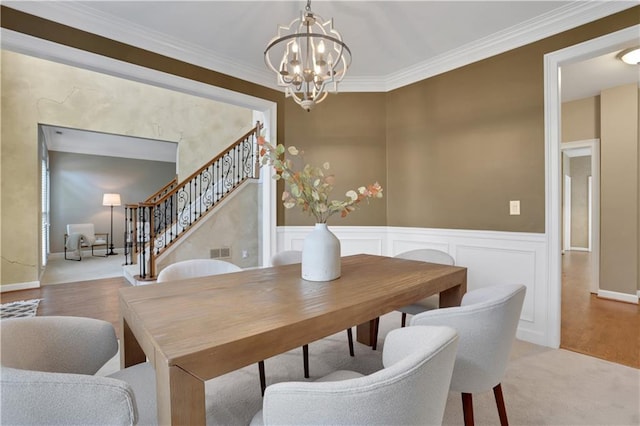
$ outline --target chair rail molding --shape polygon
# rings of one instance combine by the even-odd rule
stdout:
[[[549,317],[548,290],[546,279],[548,274],[546,234],[446,229],[375,226],[331,226],[331,231],[340,239],[343,256],[361,253],[390,256],[413,249],[428,248],[440,250],[448,253],[455,259],[456,265],[468,267],[467,290],[502,284],[524,284],[527,288],[527,293],[524,303],[518,329],[517,338],[537,344],[554,347],[547,334]],[[314,228],[311,226],[282,226],[277,229],[277,251],[290,250],[301,250],[304,238]]]

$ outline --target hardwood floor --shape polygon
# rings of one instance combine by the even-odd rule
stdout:
[[[48,285],[35,289],[24,290],[2,293],[0,299],[2,303],[38,298],[42,299],[38,307],[37,316],[50,316],[54,315],[65,316],[80,316],[106,320],[113,324],[117,334],[120,338],[118,288],[131,286],[123,277],[118,277],[64,284]]]
[[[599,298],[590,292],[590,253],[586,252],[568,251],[563,257],[562,262],[563,266],[562,271],[561,344],[562,348],[633,367],[640,368],[640,311],[638,305]]]
[[[563,256],[563,270],[561,344],[562,348],[633,367],[640,368],[640,312],[637,305],[601,299],[589,293],[589,253],[579,252],[569,252]],[[10,292],[0,294],[0,299],[2,303],[25,299],[42,298],[37,315],[60,315],[83,316],[101,319],[111,322],[120,336],[118,294],[118,289],[131,285],[123,278],[104,279],[65,284],[50,285],[35,289]]]

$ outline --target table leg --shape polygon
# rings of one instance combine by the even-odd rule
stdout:
[[[467,285],[466,278],[466,273],[462,282],[457,286],[452,287],[444,291],[440,292],[439,297],[439,308],[449,307],[460,306],[463,296],[466,292]]]
[[[357,325],[356,332],[356,339],[358,342],[368,346],[373,346],[373,341],[374,339],[373,334],[375,327],[375,318],[365,323]]]
[[[176,366],[167,366],[165,361],[156,366],[156,383],[158,418],[158,425],[206,425],[205,385],[203,381]]]
[[[125,368],[137,364],[142,363],[146,361],[146,356],[143,350],[123,316],[120,322],[122,333],[122,337],[120,351],[120,360],[121,368]]]

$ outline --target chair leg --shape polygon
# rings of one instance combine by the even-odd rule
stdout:
[[[371,334],[372,350],[376,350],[377,348],[378,335],[379,327],[379,322],[380,320],[378,316],[376,319],[372,320],[370,326],[371,330]]]
[[[464,422],[465,426],[474,426],[473,409],[472,394],[468,393],[462,393],[463,412],[464,416]]]
[[[264,361],[259,361],[258,365],[259,369],[259,373],[261,390],[261,395],[264,396],[266,387],[266,381],[265,372]]]
[[[309,378],[309,358],[308,345],[304,345],[303,348],[303,358],[304,376],[305,378]]]
[[[401,327],[405,327],[406,325],[406,320],[407,314],[403,312],[402,314],[401,321]]]
[[[493,389],[497,407],[501,426],[508,426],[508,422],[505,404],[504,402],[503,395],[500,383],[493,388]]]
[[[349,352],[351,357],[354,357],[354,349],[353,340],[352,329],[348,327],[347,332],[348,342],[349,348]]]

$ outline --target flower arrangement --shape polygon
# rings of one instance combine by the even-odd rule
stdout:
[[[282,195],[283,205],[288,209],[298,206],[305,212],[315,217],[317,223],[326,223],[329,217],[339,212],[343,218],[355,210],[357,205],[362,201],[371,198],[382,198],[383,188],[377,183],[346,192],[346,200],[329,200],[329,194],[333,189],[335,181],[334,175],[328,173],[331,165],[326,161],[320,168],[307,164],[299,171],[294,170],[294,164],[291,158],[285,158],[285,151],[292,157],[302,158],[303,152],[298,150],[295,146],[290,146],[286,149],[281,143],[275,146],[267,142],[263,136],[258,136],[258,143],[261,148],[260,153],[263,165],[268,164],[275,168],[276,174],[272,177],[276,180],[283,179],[287,186]]]

